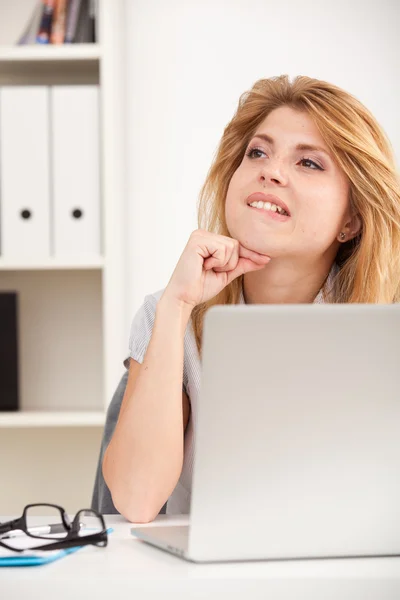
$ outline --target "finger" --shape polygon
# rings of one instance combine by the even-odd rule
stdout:
[[[239,257],[239,244],[231,239],[227,244],[223,244],[224,255],[222,249],[220,254],[211,256],[204,260],[203,267],[207,270],[213,269],[217,272],[229,271],[236,267]]]
[[[215,269],[220,268],[222,272],[226,269],[223,267],[218,267],[221,263],[221,261],[217,258],[213,256],[210,257],[204,260],[203,267],[206,271],[210,270],[214,268]]]
[[[260,264],[260,263],[265,264],[270,261],[270,257],[266,255],[250,250],[242,245],[240,243],[239,250],[239,257],[241,257],[249,259]]]
[[[209,269],[216,265],[221,266],[225,266],[229,259],[230,254],[225,244],[224,243],[207,240],[207,243],[198,247],[200,255],[204,258],[203,266]]]
[[[226,264],[221,267],[217,266],[214,267],[214,271],[219,272],[225,272],[231,271],[235,269],[238,263],[239,259],[239,243],[235,242],[229,245],[227,253],[230,257]]]

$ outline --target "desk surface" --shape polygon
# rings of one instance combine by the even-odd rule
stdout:
[[[120,516],[105,516],[107,525],[114,528],[107,548],[87,547],[56,562],[38,567],[12,568],[0,568],[1,599],[6,600],[38,599],[91,598],[95,600],[125,598],[131,600],[145,600],[152,598],[173,599],[233,599],[250,600],[271,598],[275,600],[334,600],[400,600],[400,558],[321,559],[316,560],[263,561],[208,564],[195,564],[153,547],[134,538],[129,531],[133,525]],[[166,522],[172,525],[188,523],[188,517],[160,515],[154,522],[141,526],[154,527]],[[38,524],[48,522],[47,517],[38,518]],[[11,517],[0,517],[0,522],[7,520]]]

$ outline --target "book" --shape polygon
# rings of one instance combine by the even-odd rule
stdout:
[[[66,23],[66,28],[64,40],[64,43],[72,43],[75,37],[80,9],[81,4],[81,0],[69,0],[67,8]]]
[[[50,40],[51,44],[63,44],[64,42],[66,23],[66,18],[67,0],[56,0],[53,16],[51,30]]]
[[[77,25],[75,35],[73,39],[73,43],[89,43],[92,41],[91,36],[91,26],[89,12],[89,0],[81,0],[81,2]]]
[[[97,0],[89,0],[89,37],[91,43],[95,43],[97,40]]]
[[[46,44],[50,43],[51,30],[54,11],[55,5],[55,0],[42,0],[42,14],[39,29],[36,40],[36,42],[42,44]]]
[[[95,43],[98,38],[98,0],[39,0],[36,5],[22,34],[17,41],[17,45],[38,44],[52,44],[57,45],[75,43]]]

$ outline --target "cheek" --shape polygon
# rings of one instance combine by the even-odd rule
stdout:
[[[237,227],[240,222],[240,218],[239,211],[237,204],[232,200],[232,197],[227,197],[225,205],[225,219],[227,227],[229,232],[232,237],[236,237],[238,232],[237,231]]]
[[[303,237],[312,245],[318,244],[324,246],[333,242],[337,235],[342,223],[346,211],[346,207],[343,203],[342,199],[336,197],[332,200],[332,196],[324,197],[319,196],[318,201],[312,203],[304,203],[298,219],[297,227]]]
[[[231,198],[239,193],[242,186],[242,180],[240,166],[235,172],[232,177],[229,184],[227,194],[227,196]]]
[[[225,201],[225,215],[229,226],[228,220],[236,215],[234,214],[238,212],[240,206],[241,190],[242,188],[240,180],[240,175],[237,170],[232,177],[230,182],[228,188]]]

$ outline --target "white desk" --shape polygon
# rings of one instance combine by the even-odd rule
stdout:
[[[400,600],[400,558],[325,559],[319,560],[264,561],[209,564],[195,564],[148,545],[134,538],[130,533],[131,524],[120,516],[105,516],[107,525],[114,528],[114,532],[110,534],[107,548],[87,547],[56,562],[37,567],[13,568],[0,568],[0,600],[22,600],[26,599],[57,600],[85,598],[92,600],[115,600],[120,597],[129,600],[144,600],[156,598],[163,600],[215,599],[224,600],[256,600],[260,599],[285,600]],[[163,515],[145,527],[154,527],[167,520],[171,524],[187,524],[187,517],[170,517]],[[38,524],[49,520],[44,517],[37,520]],[[0,523],[11,518],[0,517]]]

